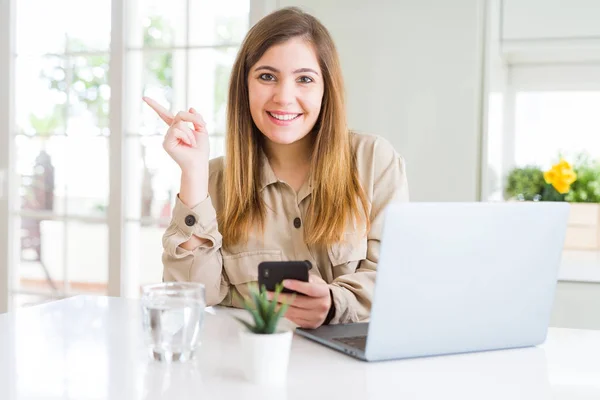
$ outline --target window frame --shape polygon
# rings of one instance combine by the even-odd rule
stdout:
[[[516,98],[518,93],[522,91],[544,92],[575,91],[600,91],[600,61],[591,61],[587,62],[552,62],[516,63],[505,65],[505,73],[506,81],[500,92],[503,97],[502,124],[502,151],[501,155],[502,161],[499,178],[501,192],[504,192],[506,175],[516,166]],[[492,197],[495,193],[487,181],[483,185],[486,189],[482,196],[482,200],[497,199]],[[482,166],[482,175],[489,181],[489,176],[486,175],[488,166],[486,161]],[[489,152],[489,148],[485,148],[483,152]]]
[[[109,84],[111,88],[108,147],[109,161],[109,182],[108,207],[106,217],[80,216],[71,215],[63,216],[48,212],[16,209],[16,197],[15,122],[14,116],[15,100],[16,14],[16,0],[0,1],[0,61],[0,92],[9,94],[0,98],[0,313],[13,309],[12,296],[19,294],[46,294],[17,288],[18,242],[12,238],[16,221],[22,217],[59,220],[67,222],[81,222],[105,224],[108,229],[108,279],[107,296],[138,297],[140,280],[139,246],[135,246],[140,236],[130,227],[138,228],[144,223],[158,223],[165,222],[160,218],[127,218],[126,207],[133,189],[128,183],[132,173],[133,163],[129,159],[128,140],[143,137],[127,131],[127,96],[125,88],[127,69],[128,52],[134,51],[149,52],[158,50],[151,48],[139,48],[128,46],[127,38],[137,0],[111,0],[111,41],[109,50]],[[277,2],[270,0],[249,0],[249,26],[277,7]],[[186,41],[187,46],[171,46],[158,49],[162,51],[180,50],[187,52],[199,49],[211,49],[227,47],[239,47],[242,43],[226,43],[192,46]],[[58,297],[64,297],[77,294],[68,288],[68,267],[64,267],[64,276],[57,277],[67,285]],[[90,52],[64,53],[58,54],[62,58],[89,54]],[[217,132],[212,137],[223,137],[225,132]],[[185,90],[186,100],[189,92],[187,85]],[[190,81],[186,70],[185,82]],[[186,0],[187,9],[191,0]]]
[[[12,177],[11,173],[14,169],[14,142],[10,133],[14,131],[14,75],[15,60],[14,56],[16,44],[15,37],[15,18],[16,0],[0,1],[0,60],[0,93],[7,93],[0,97],[0,313],[8,311],[12,306],[9,292],[12,285],[13,276],[11,266],[14,262],[15,253],[13,249],[16,243],[12,238],[14,219],[11,214],[14,198]]]

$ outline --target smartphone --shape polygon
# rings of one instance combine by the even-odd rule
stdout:
[[[308,282],[309,276],[309,271],[312,267],[312,264],[308,261],[271,261],[267,262],[261,262],[258,266],[258,280],[260,289],[264,285],[268,291],[275,291],[275,286],[279,283],[286,279],[291,279]],[[294,293],[296,292],[283,287],[282,292],[285,293]]]

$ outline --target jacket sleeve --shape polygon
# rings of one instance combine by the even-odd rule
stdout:
[[[207,305],[215,305],[220,303],[228,293],[230,284],[223,270],[222,253],[221,255],[222,237],[219,233],[215,209],[209,196],[193,208],[188,207],[177,197],[171,221],[163,236],[163,281],[194,282],[199,282],[205,285],[205,293]],[[180,245],[190,239],[193,235],[210,241],[192,250],[183,249]]]
[[[376,273],[379,257],[385,207],[391,202],[405,202],[409,200],[408,186],[404,161],[387,141],[382,140],[374,152],[373,163],[373,183],[370,216],[371,227],[367,235],[367,252],[366,259],[360,261],[354,273],[346,274],[338,277],[330,285],[335,311],[329,323],[333,324],[355,322],[369,320]]]

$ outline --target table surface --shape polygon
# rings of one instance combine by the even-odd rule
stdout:
[[[392,398],[423,399],[600,399],[600,331],[592,331],[550,328],[546,342],[542,345],[529,348],[370,363],[357,360],[296,335],[293,340],[287,385],[281,388],[256,386],[245,381],[239,366],[238,322],[231,315],[241,311],[221,308],[209,308],[203,329],[201,350],[197,360],[188,364],[163,364],[150,360],[143,344],[139,302],[132,299],[85,296],[79,296],[0,315],[0,399],[115,399],[278,399],[388,399]]]

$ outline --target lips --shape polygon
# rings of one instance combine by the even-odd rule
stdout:
[[[297,122],[297,121],[301,121],[300,117],[304,115],[301,113],[277,112],[267,111],[266,114],[268,116],[268,120],[273,124],[280,127],[286,127],[291,126]]]

